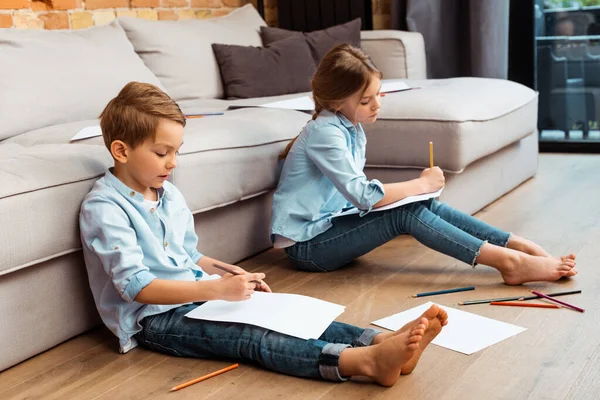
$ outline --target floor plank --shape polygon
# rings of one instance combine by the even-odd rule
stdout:
[[[337,320],[364,326],[377,319],[429,301],[410,297],[417,292],[469,285],[477,286],[475,292],[449,294],[430,299],[447,306],[456,307],[459,301],[475,298],[499,297],[525,294],[530,289],[549,291],[582,289],[584,293],[563,298],[587,309],[583,314],[566,309],[554,310],[527,309],[481,305],[466,306],[461,309],[529,328],[523,333],[469,356],[431,345],[412,375],[401,378],[393,388],[383,388],[361,379],[342,384],[297,378],[274,373],[249,364],[173,394],[168,389],[178,384],[229,365],[229,361],[173,358],[138,348],[124,355],[116,353],[116,342],[105,329],[94,330],[0,373],[0,399],[21,399],[226,399],[243,397],[249,399],[283,398],[288,399],[418,399],[429,398],[458,399],[595,399],[600,388],[600,271],[596,264],[600,256],[600,156],[542,154],[537,176],[476,214],[482,220],[536,241],[555,255],[576,252],[580,274],[573,279],[511,287],[504,285],[497,271],[484,266],[474,268],[428,249],[406,236],[395,239],[339,271],[325,274],[306,273],[294,270],[281,250],[273,249],[242,262],[246,270],[267,272],[269,284],[276,291],[303,294],[346,305],[346,310]]]

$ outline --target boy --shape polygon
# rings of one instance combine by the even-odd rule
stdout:
[[[184,316],[201,302],[216,299],[239,301],[249,299],[255,290],[271,292],[262,273],[249,273],[238,267],[220,262],[199,253],[192,214],[179,191],[167,179],[177,164],[176,157],[182,144],[186,120],[178,105],[166,94],[153,85],[130,81],[108,105],[100,116],[104,141],[114,160],[114,166],[94,186],[82,203],[80,217],[81,238],[90,284],[98,310],[103,321],[118,338],[121,352],[127,352],[139,343],[154,350],[177,356],[200,357],[223,357],[257,362],[266,368],[292,375],[341,381],[353,375],[368,376],[386,387],[394,384],[401,373],[411,373],[423,350],[447,322],[447,313],[435,306],[397,332],[383,333],[371,328],[364,329],[336,322],[332,323],[319,340],[302,340],[255,326],[188,319]],[[213,263],[222,263],[241,275],[226,274],[213,267]]]

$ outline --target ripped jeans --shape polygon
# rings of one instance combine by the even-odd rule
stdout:
[[[298,243],[284,249],[292,262],[299,270],[315,272],[326,272],[336,270],[385,243],[402,234],[409,234],[425,246],[474,266],[482,246],[485,242],[504,247],[509,241],[510,233],[505,232],[436,200],[431,199],[379,212],[372,212],[362,217],[357,214],[332,219],[333,227],[308,241]]]

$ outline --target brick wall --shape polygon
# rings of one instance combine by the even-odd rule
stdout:
[[[55,29],[79,29],[105,24],[120,16],[128,16],[156,20],[202,19],[225,15],[235,8],[254,2],[251,0],[0,0],[0,28]],[[264,0],[265,8],[265,20],[271,25],[276,25],[276,0]]]
[[[225,15],[234,9],[249,3],[256,4],[256,0],[0,0],[0,28],[55,29],[79,29],[105,24],[120,16],[127,16],[158,20],[202,19]],[[390,6],[391,0],[371,0],[373,9],[373,21],[375,29],[390,29]],[[277,27],[277,0],[264,0],[265,10],[265,19],[268,25]]]

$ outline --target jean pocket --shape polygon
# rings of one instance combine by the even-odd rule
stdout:
[[[309,272],[329,272],[329,271],[320,267],[315,263],[313,261],[305,260],[300,260],[288,254],[289,259],[290,259],[295,267],[299,270]]]

